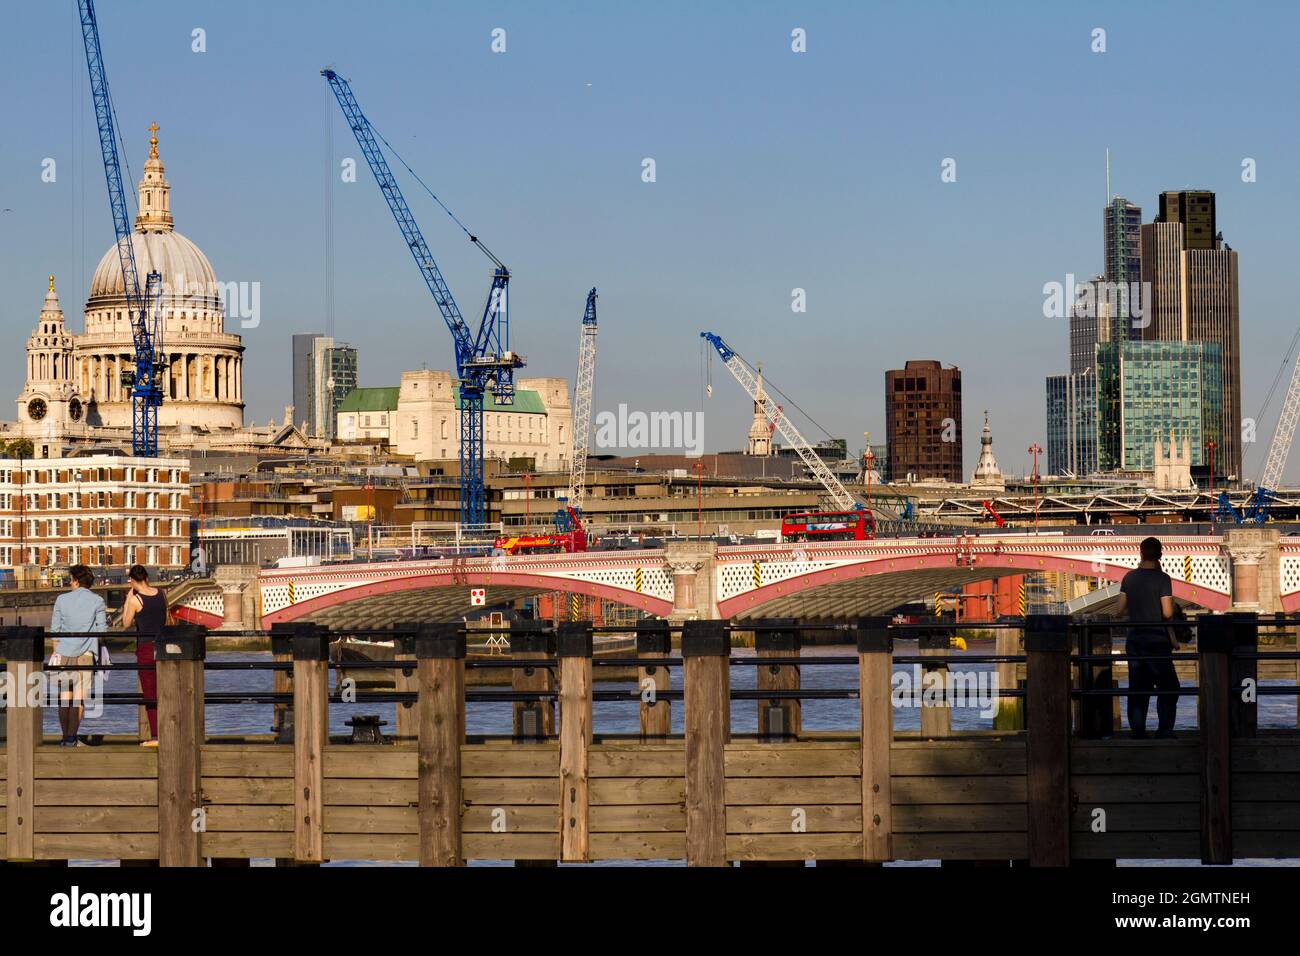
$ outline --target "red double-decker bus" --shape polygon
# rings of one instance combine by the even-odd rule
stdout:
[[[785,542],[839,540],[873,540],[875,530],[873,517],[869,511],[848,511],[844,512],[823,512],[792,514],[783,517],[781,527],[781,540]]]

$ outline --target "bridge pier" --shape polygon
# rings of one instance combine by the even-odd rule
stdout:
[[[213,580],[221,590],[223,615],[222,628],[229,630],[241,630],[258,626],[255,590],[249,587],[256,579],[259,569],[256,565],[219,565],[213,569]]]
[[[673,608],[669,619],[677,624],[686,620],[716,620],[722,618],[718,608],[716,588],[717,546],[714,542],[681,541],[667,543],[665,550],[665,563],[673,576]]]
[[[1223,548],[1230,561],[1232,610],[1272,613],[1282,611],[1281,590],[1280,532],[1276,529],[1266,528],[1229,528],[1225,533]]]

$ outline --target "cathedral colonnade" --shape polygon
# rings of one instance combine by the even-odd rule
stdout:
[[[197,401],[242,402],[242,356],[201,351],[174,352],[167,350],[168,367],[165,399],[175,401]],[[106,352],[94,351],[75,355],[73,379],[81,394],[94,397],[97,401],[110,403],[130,402],[129,390],[122,386],[121,373],[134,368],[134,356],[128,352]]]

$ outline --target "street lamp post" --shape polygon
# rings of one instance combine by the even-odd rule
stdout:
[[[1032,455],[1033,464],[1032,467],[1032,478],[1034,494],[1034,520],[1035,534],[1039,534],[1039,494],[1038,489],[1039,479],[1038,456],[1042,453],[1043,449],[1034,442],[1027,451]]]
[[[1208,452],[1209,476],[1209,493],[1213,496],[1214,490],[1214,454],[1217,444],[1212,438],[1206,442],[1205,447]]]
[[[523,476],[525,508],[526,509],[524,533],[531,533],[531,488],[533,473],[529,472],[525,472]]]
[[[697,539],[702,541],[702,478],[703,466],[702,462],[697,462],[694,466],[697,476]]]
[[[375,517],[373,487],[373,476],[368,476],[366,485],[367,499],[368,524],[367,547],[368,551],[367,556],[367,562],[373,562],[374,534],[374,523]]]

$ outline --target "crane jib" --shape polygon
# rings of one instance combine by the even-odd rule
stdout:
[[[347,81],[330,68],[320,71],[331,87],[408,248],[452,336],[459,380],[461,525],[481,526],[485,522],[486,495],[483,480],[483,395],[490,386],[498,403],[509,404],[514,396],[513,371],[526,363],[508,348],[507,307],[509,272],[464,226],[436,196],[432,197],[497,266],[476,336],[471,333],[376,140],[376,132],[361,110]],[[383,140],[396,159],[415,175],[391,146]]]
[[[779,406],[769,401],[763,401],[764,416],[797,453],[811,475],[820,482],[837,507],[844,510],[863,507],[861,502],[845,488],[840,480],[817,454]],[[756,404],[761,400],[757,381],[741,357],[713,332],[700,332],[701,336],[713,346],[723,360],[723,364]],[[885,509],[875,508],[890,516]]]

